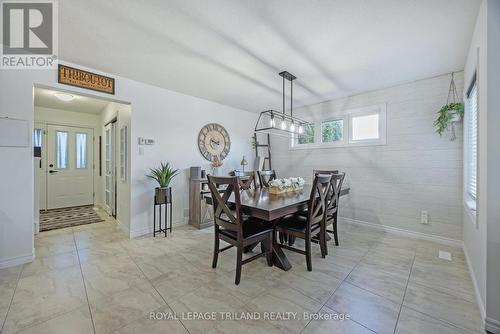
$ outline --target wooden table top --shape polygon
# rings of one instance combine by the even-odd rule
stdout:
[[[267,188],[261,188],[242,191],[240,192],[241,204],[242,210],[246,213],[261,219],[271,221],[299,211],[305,209],[307,206],[312,186],[310,185],[305,185],[303,189],[299,191],[289,192],[281,194],[270,194]],[[346,188],[341,190],[341,197],[349,193],[350,188]],[[227,200],[234,203],[234,194]]]

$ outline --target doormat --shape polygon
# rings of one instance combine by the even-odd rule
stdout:
[[[95,211],[92,205],[84,206],[65,208],[46,210],[40,210],[40,232],[69,227],[90,224],[104,221]]]

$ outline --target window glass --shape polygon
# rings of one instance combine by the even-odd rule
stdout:
[[[87,134],[85,133],[76,133],[76,168],[78,169],[82,169],[87,168]]]
[[[343,121],[341,118],[340,120],[326,121],[321,123],[322,138],[322,142],[325,143],[331,142],[342,141],[343,139]]]
[[[33,142],[33,146],[36,147],[42,147],[42,133],[43,133],[42,129],[34,129]]]
[[[303,126],[303,133],[298,135],[297,139],[297,143],[300,144],[309,144],[314,143],[314,138],[315,134],[314,125],[309,123],[308,123]]]
[[[467,181],[468,193],[475,199],[477,195],[477,111],[478,107],[477,98],[477,86],[475,83],[469,93],[467,101],[467,109],[468,115],[467,119],[468,135],[468,148],[467,160],[468,167],[467,176],[468,180]]]
[[[68,132],[58,131],[56,131],[56,168],[59,169],[63,169],[68,168]]]
[[[352,132],[351,137],[353,141],[364,140],[379,139],[379,114],[377,114],[358,116],[353,116],[351,120],[352,124],[351,128]]]

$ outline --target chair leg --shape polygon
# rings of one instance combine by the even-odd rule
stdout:
[[[269,237],[267,240],[267,252],[266,257],[268,266],[273,266],[273,243],[272,232],[271,234],[270,232]]]
[[[237,286],[240,282],[242,266],[243,247],[238,247],[237,250],[237,257],[236,272],[235,283]]]
[[[334,217],[333,226],[333,230],[335,245],[338,246],[339,246],[338,236],[337,227],[337,213],[335,213]]]
[[[324,225],[324,223],[320,228],[320,233],[319,242],[321,253],[322,258],[325,258],[326,256],[326,234],[326,229]]]
[[[311,237],[310,233],[307,233],[306,236],[305,244],[306,258],[307,269],[308,271],[312,271],[311,251]]]
[[[214,236],[215,236],[214,248],[213,259],[212,268],[216,268],[218,260],[219,249],[219,245],[220,241],[219,238],[219,234],[218,227],[217,229],[216,227]]]
[[[279,243],[281,244],[285,243],[284,242],[285,237],[283,233],[279,232],[278,235],[279,239]]]

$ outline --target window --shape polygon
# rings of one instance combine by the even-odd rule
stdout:
[[[386,144],[386,103],[377,105],[337,112],[333,117],[312,122],[305,126],[303,133],[290,141],[290,149],[326,148],[356,146],[381,145]],[[315,129],[322,130],[315,133]]]
[[[87,168],[87,134],[85,133],[76,133],[76,168],[79,169],[83,169]]]
[[[357,116],[351,117],[351,126],[352,130],[351,135],[351,141],[371,140],[375,139],[376,140],[380,138],[379,129],[379,114],[370,114],[372,115]]]
[[[466,188],[467,193],[475,200],[477,196],[477,154],[478,114],[478,98],[477,91],[476,76],[474,75],[472,83],[468,90],[467,95],[466,109],[467,145],[466,149],[467,151],[466,155],[467,159],[466,172],[467,177]]]
[[[304,130],[302,134],[298,135],[297,139],[297,143],[301,145],[304,144],[310,144],[314,143],[315,133],[314,124],[310,123],[308,123],[303,126]]]
[[[33,145],[35,147],[41,147],[42,145],[42,138],[43,130],[41,129],[36,128],[35,130],[34,128]]]
[[[341,118],[337,120],[327,121],[321,122],[322,143],[338,142],[343,140],[344,122]]]
[[[58,131],[56,131],[56,168],[59,169],[64,169],[68,168],[68,132]]]

